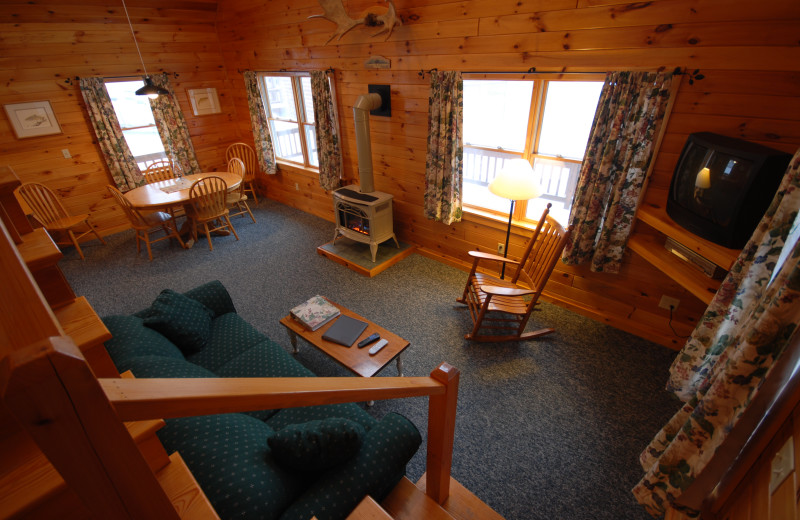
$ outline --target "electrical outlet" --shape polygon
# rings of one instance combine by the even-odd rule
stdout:
[[[72,157],[68,149],[64,148],[66,149],[62,149],[62,154],[65,159],[68,159]]]
[[[502,243],[498,243],[497,248],[497,254],[500,255],[504,255],[505,253],[505,245]]]
[[[659,305],[660,308],[667,310],[671,308],[673,310],[677,309],[680,302],[680,300],[676,298],[670,297],[666,295],[662,295]]]
[[[295,183],[295,190],[298,191],[299,191],[299,183]]]

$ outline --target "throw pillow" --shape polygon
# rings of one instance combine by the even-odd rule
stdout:
[[[212,312],[206,306],[199,302],[169,289],[165,289],[159,295],[147,311],[143,321],[144,325],[153,329],[165,336],[171,341],[186,355],[201,350],[206,344],[211,332],[211,324]]]
[[[290,425],[270,435],[267,440],[274,458],[278,464],[288,471],[305,473],[324,471],[343,463],[357,454],[361,447],[366,431],[359,423],[343,418],[331,418]]]

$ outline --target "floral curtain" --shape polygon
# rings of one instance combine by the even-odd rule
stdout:
[[[656,129],[664,116],[673,79],[673,73],[627,72],[608,73],[599,101],[585,157],[582,164],[569,221],[573,230],[563,255],[564,263],[576,265],[591,261],[591,271],[617,273],[628,240],[653,150]]]
[[[150,99],[150,104],[153,114],[164,148],[174,167],[185,175],[201,172],[185,119],[170,84],[167,73],[151,76],[152,81],[155,86],[166,89],[170,95],[160,95],[155,99]]]
[[[800,247],[797,240],[800,229],[797,217],[800,206],[800,150],[798,150],[769,209],[740,255],[686,344],[673,363],[667,389],[676,393],[685,403],[639,457],[646,474],[633,490],[635,497],[652,515],[663,515],[667,505],[683,509],[671,503],[694,481],[755,397],[775,362],[782,354],[789,338],[800,322]]]
[[[247,94],[250,114],[254,137],[255,148],[260,166],[262,171],[268,174],[273,174],[277,173],[277,169],[266,114],[258,84],[257,76],[255,72],[251,71],[245,71],[243,75]]]
[[[144,180],[136,162],[124,138],[119,122],[102,78],[96,77],[80,78],[79,87],[86,105],[88,116],[93,125],[98,142],[112,177],[118,189],[124,192],[144,184]]]
[[[319,178],[321,187],[326,191],[335,189],[339,187],[343,169],[342,156],[339,137],[338,120],[336,116],[335,107],[332,97],[331,88],[326,71],[311,71],[311,83],[318,158],[319,162]]]
[[[447,225],[461,220],[462,212],[463,142],[462,134],[463,122],[463,82],[461,73],[453,71],[431,71],[428,123],[428,133],[424,203],[426,217],[431,220],[440,221]]]

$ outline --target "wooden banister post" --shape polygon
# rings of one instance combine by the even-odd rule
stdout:
[[[70,338],[54,336],[14,351],[3,359],[0,365],[0,395],[11,412],[28,432],[65,481],[95,518],[131,519],[150,518],[176,520],[180,517],[125,427],[118,417],[80,352]]]
[[[432,395],[429,400],[429,406],[426,481],[426,494],[439,504],[443,504],[449,497],[456,411],[460,373],[457,369],[446,363],[442,363],[429,376],[445,386],[445,393],[440,395]]]

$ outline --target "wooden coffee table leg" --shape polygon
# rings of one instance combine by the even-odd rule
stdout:
[[[287,327],[287,331],[289,335],[290,341],[293,347],[293,353],[295,354],[299,353],[297,338],[297,333],[292,330],[288,328]]]

